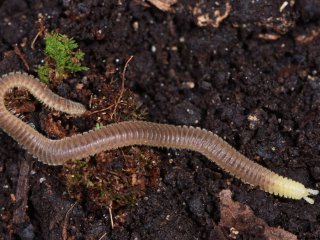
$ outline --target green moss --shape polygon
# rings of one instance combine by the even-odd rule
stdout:
[[[95,128],[97,129],[101,129],[103,126],[103,124],[98,122],[97,121]]]
[[[88,68],[81,65],[81,61],[82,61],[84,57],[84,53],[78,49],[78,44],[73,40],[75,39],[70,38],[65,35],[56,33],[48,33],[45,37],[45,53],[46,57],[43,65],[39,66],[37,70],[38,75],[41,81],[48,83],[50,79],[60,81],[68,77],[70,73],[88,70]]]
[[[38,65],[37,71],[39,79],[43,82],[47,84],[49,83],[50,79],[49,80],[50,70],[47,64],[39,66]]]

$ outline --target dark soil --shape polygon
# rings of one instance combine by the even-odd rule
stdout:
[[[133,109],[147,109],[148,115],[144,119],[155,122],[198,126],[213,131],[245,155],[276,172],[299,181],[312,188],[318,188],[320,184],[320,124],[320,6],[319,1],[309,0],[285,1],[231,1],[230,13],[226,1],[202,1],[179,0],[168,10],[161,10],[150,3],[160,1],[120,0],[90,1],[50,0],[35,1],[25,0],[1,0],[0,5],[0,73],[4,74],[12,71],[25,71],[34,75],[36,66],[44,59],[44,46],[43,35],[39,35],[32,50],[31,45],[38,32],[44,27],[49,31],[57,31],[75,39],[86,55],[84,64],[91,70],[76,74],[57,86],[51,86],[54,91],[65,97],[90,105],[90,96],[94,96],[97,109],[105,108],[114,103],[121,86],[121,75],[130,56],[134,56],[125,73],[125,83],[128,93],[124,101],[134,100],[134,107],[122,104],[114,116],[112,110],[104,114],[88,116],[84,119],[51,113],[31,98],[32,104],[26,102],[30,97],[16,98],[12,95],[11,104],[26,114],[26,119],[49,137],[60,137],[93,129],[99,116],[104,124],[133,118]],[[152,149],[150,160],[161,159],[150,173],[146,174],[147,183],[137,185],[142,192],[134,202],[118,202],[109,213],[109,205],[95,202],[89,190],[79,188],[79,196],[74,190],[69,192],[64,167],[51,167],[29,159],[19,145],[1,131],[0,183],[0,239],[241,239],[282,239],[266,237],[261,226],[248,221],[246,230],[241,230],[234,226],[224,227],[219,224],[222,218],[219,194],[223,189],[230,189],[233,194],[233,200],[249,206],[257,217],[263,219],[268,226],[281,228],[295,235],[300,239],[320,239],[320,199],[316,196],[314,206],[305,202],[280,198],[251,187],[232,177],[202,156],[193,152]],[[115,159],[107,162],[112,170],[117,169],[117,175],[126,166],[123,162],[129,149],[124,149],[96,159]],[[28,166],[24,162],[34,163],[30,174]],[[135,162],[128,167],[140,170]],[[130,170],[126,175],[133,176]],[[150,150],[141,148],[143,152]]]

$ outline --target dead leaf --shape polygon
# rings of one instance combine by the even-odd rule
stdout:
[[[280,228],[269,227],[264,220],[255,216],[253,212],[248,206],[232,200],[232,194],[230,190],[224,190],[219,193],[220,203],[220,213],[221,217],[220,219],[219,226],[223,229],[228,229],[230,232],[229,237],[235,239],[239,233],[239,231],[252,232],[253,230],[256,234],[257,230],[255,229],[259,229],[259,236],[269,240],[297,240],[297,236],[291,233]]]
[[[315,40],[319,37],[320,37],[320,30],[312,29],[314,30],[309,31],[305,34],[300,35],[296,37],[295,38],[296,43],[299,44],[307,44]]]
[[[176,0],[149,0],[149,2],[159,9],[163,11],[172,11],[171,6],[175,4],[178,1]]]
[[[195,7],[192,9],[192,13],[196,20],[197,25],[200,27],[211,26],[215,28],[219,27],[221,22],[229,16],[231,11],[231,4],[227,1],[225,5],[225,10],[222,14],[220,10],[215,10],[213,11],[207,7],[207,2],[203,1],[201,1],[196,3]]]

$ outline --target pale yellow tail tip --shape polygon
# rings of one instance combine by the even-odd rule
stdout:
[[[304,200],[310,204],[314,204],[314,200],[308,197],[303,197]]]
[[[319,194],[319,191],[317,190],[311,189],[307,189],[307,191],[309,194],[310,195],[315,195]],[[306,196],[307,197],[304,197],[302,198],[310,204],[314,204],[314,200]]]
[[[308,193],[311,195],[315,195],[319,194],[319,190],[309,189],[307,189]]]

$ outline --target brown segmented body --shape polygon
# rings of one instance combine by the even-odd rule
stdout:
[[[12,114],[6,108],[4,102],[4,97],[8,90],[14,87],[26,88],[38,99],[46,105],[57,110],[71,114],[80,115],[84,113],[86,109],[83,105],[60,97],[49,90],[46,86],[33,77],[26,74],[17,72],[4,75],[0,80],[0,127],[20,144],[31,154],[42,162],[51,165],[62,165],[67,161],[73,159],[80,159],[104,151],[132,145],[144,145],[151,146],[193,150],[201,153],[231,174],[247,183],[258,186],[263,190],[281,196],[295,199],[299,199],[303,198],[310,203],[314,201],[307,196],[312,195],[316,195],[319,191],[306,188],[302,184],[286,178],[282,177],[250,160],[241,154],[220,138],[211,132],[203,129],[191,127],[184,127],[140,121],[130,121],[112,124],[99,129],[94,130],[59,140],[52,140],[45,137],[30,126]]]

